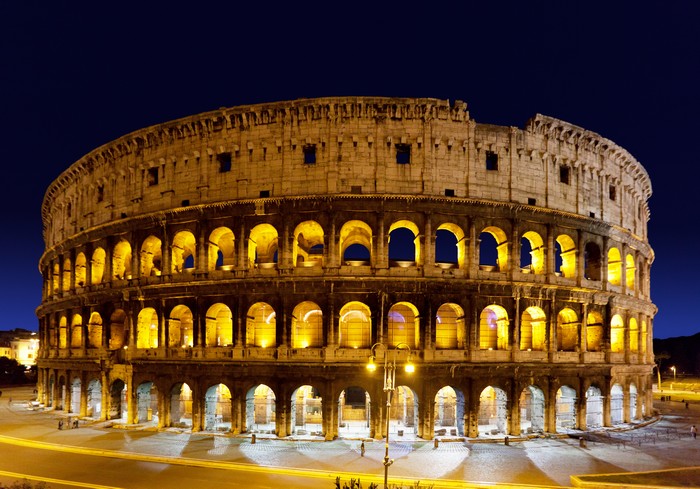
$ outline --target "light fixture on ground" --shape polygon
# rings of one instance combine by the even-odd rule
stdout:
[[[415,367],[411,361],[411,349],[406,343],[399,343],[392,350],[380,343],[375,343],[371,348],[371,354],[368,361],[367,369],[372,372],[376,370],[375,355],[375,349],[381,346],[386,350],[384,356],[384,382],[383,389],[387,396],[385,417],[386,423],[385,453],[384,462],[384,488],[388,489],[388,468],[395,461],[389,458],[389,442],[390,412],[392,396],[395,389],[396,359],[399,350],[405,349],[409,352],[404,367],[404,371],[409,374],[415,372]],[[392,359],[388,360],[390,352],[393,352]]]

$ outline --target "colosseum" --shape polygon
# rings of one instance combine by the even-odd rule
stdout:
[[[652,326],[656,308],[650,298],[649,269],[654,258],[647,234],[651,180],[633,155],[604,136],[538,113],[521,128],[476,123],[464,102],[424,98],[330,97],[224,108],[137,130],[95,149],[65,170],[47,189],[42,208],[45,251],[39,262],[44,288],[40,307],[39,399],[47,408],[119,424],[276,437],[304,435],[329,440],[341,437],[442,437],[524,436],[629,423],[652,414]]]

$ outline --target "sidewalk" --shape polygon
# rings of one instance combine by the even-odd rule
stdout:
[[[511,437],[507,446],[504,438],[441,442],[435,447],[434,441],[391,439],[389,456],[396,461],[390,468],[390,479],[403,481],[440,482],[440,487],[469,486],[464,482],[472,482],[482,487],[501,487],[514,484],[538,487],[571,487],[573,475],[640,472],[689,467],[700,458],[700,439],[694,441],[689,435],[690,424],[700,425],[700,404],[692,403],[687,410],[681,402],[656,402],[663,415],[657,421],[627,430],[604,430],[583,446],[576,433],[523,440]],[[254,444],[249,436],[235,436],[228,434],[194,433],[178,430],[115,429],[106,427],[107,423],[80,422],[79,429],[58,429],[58,420],[66,418],[66,413],[51,411],[32,411],[29,402],[34,396],[31,388],[4,388],[0,401],[0,441],[7,443],[29,443],[49,449],[60,449],[118,458],[138,458],[174,464],[225,466],[250,471],[302,470],[339,475],[344,480],[361,475],[364,480],[383,481],[384,441],[366,441],[364,457],[360,452],[360,441],[340,439],[327,442],[313,442],[311,438],[281,439],[258,437]],[[666,473],[661,480],[670,481],[671,477]],[[575,481],[583,485],[585,479]]]

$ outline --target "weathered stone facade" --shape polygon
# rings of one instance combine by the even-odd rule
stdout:
[[[651,410],[652,322],[656,310],[649,297],[649,273],[654,254],[647,240],[651,183],[643,167],[625,150],[595,133],[539,114],[522,129],[475,123],[464,103],[430,99],[345,97],[303,100],[221,109],[136,131],[92,151],[61,174],[47,190],[42,209],[46,250],[39,265],[44,278],[43,302],[38,310],[42,348],[39,363],[40,396],[47,405],[98,418],[121,418],[127,423],[151,421],[159,426],[184,425],[196,430],[222,429],[241,434],[268,424],[279,437],[300,431],[307,422],[330,440],[359,419],[370,436],[381,436],[385,427],[381,381],[364,368],[371,353],[404,362],[409,354],[417,368],[415,375],[397,374],[397,425],[427,439],[448,429],[462,435],[540,431],[613,424],[645,417]]]

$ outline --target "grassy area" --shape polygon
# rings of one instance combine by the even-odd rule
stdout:
[[[639,485],[643,487],[700,487],[700,468],[688,468],[686,469],[675,469],[642,473],[629,473],[577,476],[576,478],[583,483],[580,487],[599,487],[599,485],[607,483],[611,484],[634,485]]]

